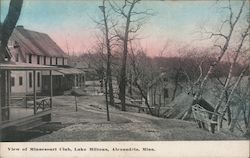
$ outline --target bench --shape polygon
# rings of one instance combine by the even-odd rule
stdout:
[[[140,99],[130,99],[130,101],[133,105],[134,104],[140,105],[144,102]]]
[[[138,112],[139,114],[141,110],[142,111],[148,113],[149,113],[149,108],[146,106],[138,106]],[[150,107],[150,110],[155,110],[157,108],[155,107]]]
[[[200,129],[201,128],[206,129],[206,125],[209,131],[213,133],[215,132],[215,126],[217,126],[217,130],[220,131],[220,125],[219,125],[222,118],[222,115],[214,112],[209,111],[200,106],[201,105],[195,104],[196,105],[192,106],[192,110],[194,117],[194,118],[197,123]]]

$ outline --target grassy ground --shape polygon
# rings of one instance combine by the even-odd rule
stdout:
[[[172,119],[165,119],[159,118],[142,113],[130,112],[122,112],[110,106],[110,113],[111,121],[106,121],[106,108],[104,98],[104,96],[83,96],[78,98],[78,112],[75,111],[75,104],[73,96],[60,96],[54,98],[54,107],[52,117],[52,122],[60,122],[68,127],[66,127],[47,135],[42,136],[31,140],[32,141],[149,141],[154,140],[154,141],[177,140],[228,140],[243,139],[232,135],[228,133],[223,132],[212,134],[207,131],[197,128],[196,123]]]

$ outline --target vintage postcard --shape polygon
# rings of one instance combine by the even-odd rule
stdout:
[[[249,157],[250,117],[250,2],[246,0],[190,0],[186,1],[182,0],[0,0],[0,158],[44,157],[61,157],[65,158],[78,157],[155,157],[228,157],[237,158]]]

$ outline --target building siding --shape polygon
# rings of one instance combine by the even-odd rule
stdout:
[[[15,94],[24,93],[31,94],[33,93],[33,71],[26,71],[28,72],[20,71],[13,71],[11,75],[12,78],[13,76],[15,80],[15,84],[11,89],[12,93]],[[36,71],[36,91],[37,93],[41,92],[43,84],[42,81],[42,73],[41,71]],[[33,55],[31,56],[32,62],[31,64],[38,64],[37,57],[37,55]],[[57,58],[57,65],[63,65],[63,58]],[[32,87],[29,86],[29,73],[31,73],[32,75]],[[40,72],[40,86],[37,85],[37,76],[38,72]],[[44,65],[44,57],[46,56],[40,56],[40,64],[43,65]],[[50,65],[50,59],[51,57],[46,57],[46,65]],[[52,65],[56,65],[56,57],[52,57],[52,61]],[[22,77],[23,81],[23,85],[19,85],[19,77]],[[26,54],[26,60],[28,64],[29,62],[29,54]],[[67,60],[68,59],[64,58],[64,65],[67,65]],[[25,61],[21,61],[21,59],[18,60],[22,62],[24,62]],[[15,60],[15,58],[11,59],[14,60]]]
[[[12,55],[11,61],[18,63],[27,63],[45,65],[67,65],[67,61],[66,56],[63,51],[48,35],[34,31],[28,30],[24,28],[15,28],[9,41],[8,46]],[[33,71],[12,71],[11,76],[14,80],[15,85],[11,86],[11,92],[15,94],[16,93],[29,93],[27,94],[33,93],[33,87],[34,89],[33,81]],[[42,75],[42,71],[36,71],[36,91],[41,92],[43,86]],[[32,73],[32,87],[29,86],[29,73]],[[37,81],[38,81],[37,76],[38,73],[41,73],[39,78],[40,82],[40,86],[38,86]],[[19,79],[21,76],[22,80],[22,85],[19,84]],[[29,62],[30,55],[32,60],[33,61]],[[38,60],[38,55],[39,57],[39,63]],[[18,57],[18,60],[15,58]],[[52,58],[52,63],[51,61]],[[57,58],[57,63],[56,61]]]
[[[15,81],[15,85],[11,87],[11,92],[14,94],[24,93],[31,94],[33,93],[33,85],[34,87],[33,82],[33,71],[13,71],[12,70],[11,77],[14,77]],[[42,78],[41,71],[36,71],[36,89],[38,93],[41,92],[42,82],[41,83]],[[32,87],[29,86],[29,73],[31,73],[32,75]],[[38,86],[38,82],[37,84],[38,78],[37,79],[38,73],[40,73],[40,86]],[[22,85],[19,85],[19,77],[22,77],[23,83]]]

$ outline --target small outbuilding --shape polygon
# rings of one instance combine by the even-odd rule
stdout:
[[[172,79],[165,73],[161,73],[161,75],[160,75],[153,80],[148,86],[147,95],[148,101],[151,106],[160,107],[168,106],[168,105],[175,97],[176,96],[181,93],[182,89],[180,85],[174,83],[173,79]]]

